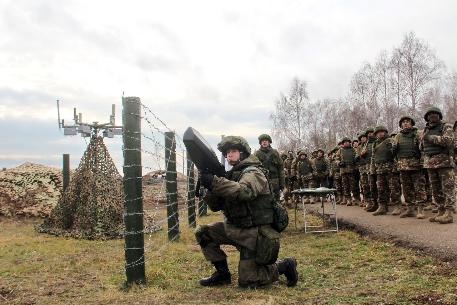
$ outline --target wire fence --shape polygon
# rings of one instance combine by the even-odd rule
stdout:
[[[185,148],[181,138],[149,107],[141,102],[139,98],[129,97],[123,99],[123,122],[124,190],[125,254],[126,259],[125,270],[127,277],[127,283],[145,283],[145,254],[153,252],[159,253],[167,248],[171,242],[178,240],[182,230],[193,230],[197,225],[198,217],[206,215],[206,207],[200,199],[195,197],[195,189],[197,173],[191,161],[187,159]]]

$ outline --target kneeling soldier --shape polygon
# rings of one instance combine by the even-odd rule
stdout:
[[[288,286],[295,286],[298,280],[297,265],[295,258],[287,258],[281,261],[275,262],[279,249],[279,233],[273,229],[274,215],[273,209],[274,198],[269,186],[268,180],[258,158],[251,154],[251,150],[245,138],[234,136],[226,136],[218,145],[218,150],[222,152],[233,167],[226,175],[226,179],[207,173],[201,173],[201,183],[208,191],[204,200],[213,211],[223,211],[226,221],[199,226],[195,234],[198,242],[206,259],[212,262],[216,270],[210,277],[200,280],[200,284],[204,286],[212,286],[228,284],[231,282],[231,275],[229,271],[226,258],[227,256],[220,246],[226,244],[235,246],[240,252],[240,259],[238,267],[239,276],[238,283],[241,287],[254,288],[270,284],[278,279],[279,275],[286,275]]]

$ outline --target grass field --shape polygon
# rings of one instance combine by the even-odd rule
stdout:
[[[146,237],[146,270],[148,282],[144,287],[134,287],[127,292],[121,289],[124,281],[123,240],[103,241],[89,241],[68,239],[39,234],[34,231],[37,220],[14,221],[2,219],[0,223],[0,304],[239,304],[457,304],[457,272],[448,264],[387,243],[363,238],[352,232],[344,231],[337,234],[306,235],[290,226],[283,235],[280,257],[295,256],[299,264],[300,280],[296,288],[286,288],[283,280],[267,289],[245,290],[237,287],[236,267],[239,253],[233,248],[227,247],[230,267],[234,275],[232,286],[218,288],[204,288],[198,286],[198,279],[210,274],[213,270],[203,257],[194,241],[192,231],[183,226],[180,242],[167,243],[165,230]],[[220,220],[222,216],[214,214],[200,219],[201,223]]]

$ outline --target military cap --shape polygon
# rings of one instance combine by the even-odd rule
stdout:
[[[259,143],[259,144],[264,140],[266,140],[270,142],[271,144],[272,142],[272,141],[271,137],[267,134],[262,134],[258,137]]]
[[[440,121],[443,117],[441,110],[437,107],[431,106],[433,107],[429,107],[426,111],[425,116],[424,114],[424,118],[428,123],[428,119],[427,118],[428,114],[433,113],[438,113],[440,118]]]
[[[225,136],[219,144],[218,142],[217,149],[225,155],[229,149],[237,149],[249,155],[251,154],[251,149],[248,143],[243,137],[237,136]]]
[[[399,126],[401,129],[401,125],[404,120],[409,119],[411,121],[411,125],[414,126],[415,126],[415,121],[412,117],[405,115],[407,116],[402,116],[399,121]]]
[[[374,132],[375,134],[379,132],[380,131],[386,131],[384,132],[388,133],[388,131],[386,127],[382,125],[379,125],[375,127]]]

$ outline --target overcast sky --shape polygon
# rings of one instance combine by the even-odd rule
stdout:
[[[351,75],[366,61],[372,62],[382,49],[390,50],[400,44],[405,32],[414,31],[418,37],[427,41],[450,70],[457,70],[456,42],[457,26],[457,2],[453,1],[236,1],[86,1],[2,0],[0,4],[0,166],[9,167],[28,161],[60,166],[62,153],[70,153],[75,167],[84,150],[86,141],[79,137],[64,137],[57,127],[56,99],[61,99],[61,116],[70,123],[73,106],[83,113],[85,121],[107,121],[112,103],[116,103],[120,122],[122,91],[127,96],[137,96],[173,129],[181,134],[188,125],[196,128],[214,144],[222,133],[244,135],[255,147],[257,134],[270,131],[269,115],[273,110],[273,103],[281,91],[286,91],[294,76],[308,81],[311,100],[346,96]],[[112,155],[118,164],[122,163],[120,140],[107,139]]]

